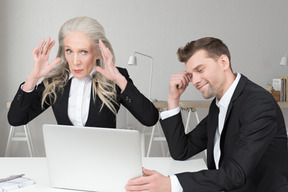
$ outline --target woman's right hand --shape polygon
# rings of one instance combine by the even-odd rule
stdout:
[[[33,90],[39,79],[45,76],[52,70],[55,65],[61,61],[61,58],[55,58],[50,64],[49,61],[49,55],[52,48],[55,45],[55,41],[49,42],[52,40],[49,36],[47,40],[46,43],[44,38],[38,46],[38,47],[33,50],[32,54],[34,61],[33,67],[32,70],[26,79],[25,83],[22,87],[23,91],[29,91]]]

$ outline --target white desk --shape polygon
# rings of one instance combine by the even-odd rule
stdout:
[[[48,169],[47,165],[46,158],[0,158],[0,178],[7,177],[11,175],[20,174],[25,174],[24,178],[25,177],[35,180],[37,184],[30,186],[25,187],[14,191],[21,192],[66,192],[75,192],[75,190],[70,190],[54,189],[49,186],[49,180]],[[145,158],[141,161],[143,161],[143,166],[148,169],[156,170],[164,175],[167,175],[179,172],[190,171],[196,171],[206,169],[206,165],[203,159],[193,159],[185,161],[175,161],[170,158],[161,158],[151,157],[149,158]]]

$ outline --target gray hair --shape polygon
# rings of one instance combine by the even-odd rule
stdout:
[[[49,104],[54,103],[58,97],[56,92],[61,91],[63,92],[64,87],[68,81],[70,72],[68,63],[65,57],[64,43],[64,39],[69,33],[74,32],[83,32],[89,37],[93,40],[94,44],[97,54],[101,56],[101,58],[97,60],[95,65],[99,66],[104,68],[104,64],[99,46],[99,40],[101,40],[104,44],[111,52],[113,56],[113,61],[115,64],[115,58],[113,50],[111,45],[108,39],[106,38],[104,29],[100,23],[94,19],[89,17],[77,17],[69,20],[64,23],[60,29],[58,36],[59,44],[58,52],[57,57],[60,57],[62,59],[61,63],[56,66],[48,75],[43,81],[45,88],[43,94],[42,103],[42,107],[48,98]],[[116,92],[115,83],[107,79],[101,74],[98,72],[94,72],[92,76],[93,78],[93,96],[94,102],[97,94],[102,101],[102,105],[101,110],[105,104],[115,115],[117,112],[113,103],[118,105],[116,96]]]
[[[102,41],[106,47],[110,50],[113,55],[114,60],[115,56],[111,45],[109,41],[106,37],[105,35],[105,31],[103,27],[99,22],[92,18],[88,17],[77,17],[69,20],[64,23],[61,28],[58,35],[59,45],[58,53],[57,56],[64,60],[65,60],[64,39],[70,32],[74,32],[79,31],[83,32],[94,41],[95,48],[97,52],[97,54],[101,55],[100,49],[98,44],[100,39]],[[99,66],[103,65],[99,63]]]

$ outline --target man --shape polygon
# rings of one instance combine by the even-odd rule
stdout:
[[[243,75],[238,73],[234,74],[231,67],[229,50],[221,40],[215,38],[207,37],[189,43],[183,48],[178,49],[178,56],[180,61],[185,63],[186,70],[172,75],[169,85],[168,110],[161,113],[161,124],[167,140],[171,156],[177,160],[185,160],[202,151],[207,149],[207,162],[208,170],[190,173],[182,173],[166,177],[155,171],[143,169],[145,176],[129,181],[126,187],[126,191],[182,191],[186,192],[217,191],[250,192],[288,192],[288,159],[286,130],[283,115],[278,105],[269,92],[252,82]],[[189,133],[185,135],[179,107],[180,97],[190,82],[199,90],[206,99],[215,97],[210,106],[208,115]]]

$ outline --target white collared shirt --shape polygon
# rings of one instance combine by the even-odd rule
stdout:
[[[218,121],[218,125],[215,136],[214,145],[214,155],[215,163],[217,170],[218,168],[219,162],[221,154],[220,147],[220,139],[224,124],[224,122],[228,107],[229,104],[233,94],[240,79],[241,75],[242,74],[238,73],[237,74],[236,78],[230,87],[225,93],[219,102],[216,99],[216,104],[218,107],[221,106],[219,109]],[[178,179],[175,175],[171,175],[170,177],[171,183],[171,192],[183,192],[183,189]],[[180,111],[180,107],[177,107],[177,108],[166,111],[161,112],[160,115],[161,119],[163,120],[167,118],[171,117],[179,113]],[[216,155],[218,156],[216,158],[215,155]]]
[[[91,75],[89,75],[81,79],[74,78],[74,77],[70,75],[72,79],[71,81],[71,85],[70,90],[68,101],[68,116],[71,122],[74,126],[85,126],[87,119],[88,119],[90,102],[91,93],[92,79]]]

